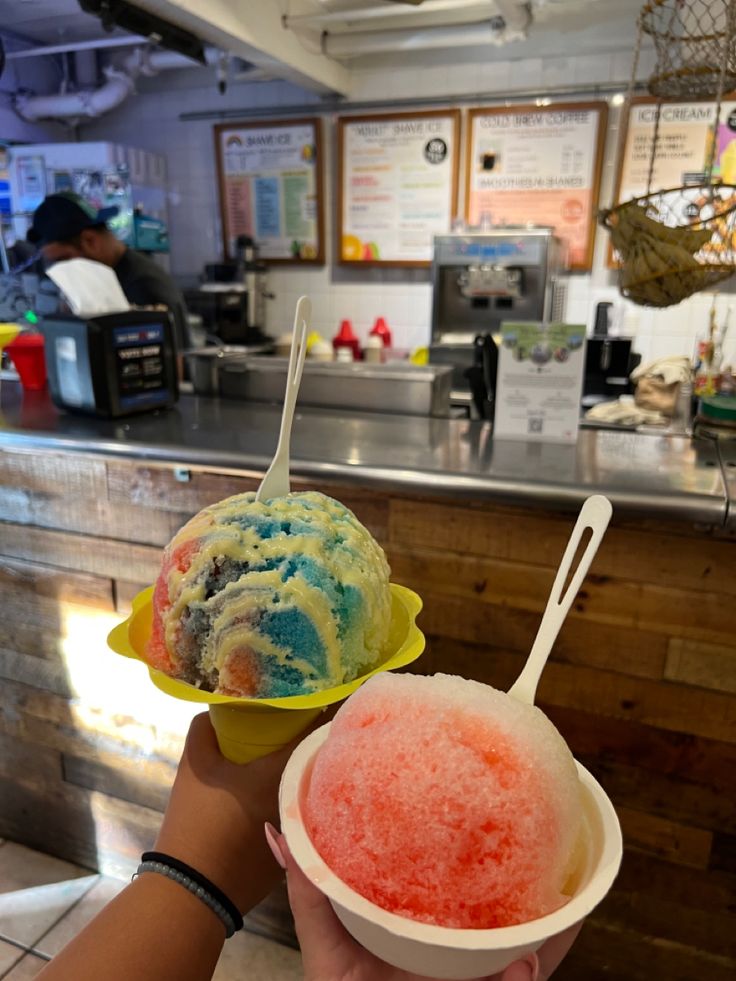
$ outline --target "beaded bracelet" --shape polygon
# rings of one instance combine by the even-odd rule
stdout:
[[[142,856],[142,860],[133,878],[145,872],[156,872],[178,883],[203,902],[221,921],[225,927],[227,940],[243,927],[243,918],[235,905],[222,891],[203,875],[185,863],[163,853],[155,852],[145,852]]]

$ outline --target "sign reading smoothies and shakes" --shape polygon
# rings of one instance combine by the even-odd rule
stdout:
[[[322,202],[322,156],[320,119],[310,119],[219,125],[215,127],[216,146],[225,254],[231,257],[235,255],[235,243],[238,235],[248,235],[254,239],[259,248],[260,257],[271,262],[324,263],[324,240]]]
[[[340,261],[344,263],[378,263],[396,265],[427,265],[432,259],[434,235],[449,233],[456,208],[459,114],[455,109],[414,113],[339,118],[338,123],[339,196],[338,203]]]
[[[470,110],[466,178],[466,219],[470,225],[497,224],[552,226],[567,247],[567,267],[578,270],[590,269],[592,259],[607,109],[605,102],[560,104],[540,107],[522,106]]]

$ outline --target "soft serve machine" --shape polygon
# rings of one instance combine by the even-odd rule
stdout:
[[[471,231],[439,236],[434,238],[432,337],[430,348],[430,362],[453,365],[453,401],[459,405],[470,403],[475,397],[469,375],[474,366],[483,370],[486,398],[493,396],[488,390],[495,385],[495,348],[489,340],[500,331],[502,321],[551,321],[563,319],[564,297],[558,278],[564,263],[562,244],[551,228],[502,226],[486,231]],[[494,357],[490,366],[488,353],[492,348]]]

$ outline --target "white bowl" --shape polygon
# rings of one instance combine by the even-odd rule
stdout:
[[[574,893],[566,905],[552,913],[530,922],[513,926],[483,930],[444,928],[416,921],[388,912],[361,896],[341,880],[325,863],[312,843],[302,820],[302,807],[315,754],[328,736],[329,724],[313,732],[294,751],[285,769],[280,786],[280,810],[281,826],[294,859],[306,875],[329,899],[337,915],[350,934],[371,953],[395,967],[429,977],[457,981],[481,977],[503,970],[515,960],[535,951],[547,940],[582,920],[602,901],[616,877],[622,857],[622,839],[618,819],[607,795],[588,771],[577,762],[582,789],[585,833],[583,854],[575,874]]]

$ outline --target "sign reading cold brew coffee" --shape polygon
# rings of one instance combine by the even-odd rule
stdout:
[[[470,109],[466,169],[466,219],[471,226],[494,224],[524,225],[531,224],[552,227],[566,246],[568,267],[578,270],[590,269],[592,258],[607,110],[604,102]]]

